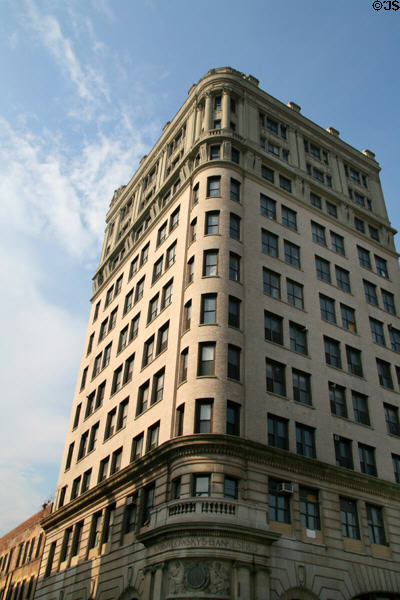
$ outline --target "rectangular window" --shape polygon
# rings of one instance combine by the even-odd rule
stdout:
[[[165,369],[163,368],[153,376],[153,382],[151,404],[161,401],[163,397],[164,387],[165,373]]]
[[[334,435],[334,444],[336,461],[336,465],[344,468],[353,469],[354,467],[353,463],[352,448],[352,440],[336,435]]]
[[[90,336],[87,348],[87,354],[88,356],[91,352],[93,347],[94,338],[95,334],[93,332]]]
[[[311,222],[312,234],[312,238],[314,242],[324,246],[326,246],[326,242],[325,229],[324,227],[314,222]]]
[[[100,541],[101,525],[102,515],[102,511],[98,511],[93,515],[92,520],[89,537],[89,549],[97,547]]]
[[[287,178],[281,175],[279,175],[279,184],[280,188],[286,191],[291,193],[292,191],[292,181]]]
[[[293,398],[294,400],[303,404],[311,405],[312,401],[311,396],[311,390],[310,375],[306,373],[293,369],[292,372],[293,394]]]
[[[237,149],[233,147],[232,146],[231,153],[231,159],[235,164],[239,164],[240,162],[240,151]],[[231,129],[235,130],[235,127],[233,123],[230,124]],[[233,128],[232,126],[233,124]]]
[[[220,187],[221,177],[219,176],[212,176],[207,178],[207,196],[210,197],[219,197],[220,195]]]
[[[203,294],[201,297],[201,301],[200,324],[216,324],[216,310],[217,294]]]
[[[203,342],[199,344],[198,357],[198,365],[197,376],[213,376],[215,373],[215,342]]]
[[[226,433],[229,435],[240,435],[240,405],[234,402],[227,401],[226,424]]]
[[[157,339],[156,355],[158,355],[162,352],[167,349],[168,345],[169,325],[169,321],[168,321],[158,330]]]
[[[99,483],[104,480],[108,477],[109,461],[110,457],[108,456],[106,457],[100,461],[98,477],[98,483]]]
[[[272,183],[274,183],[274,171],[264,165],[262,165],[261,168],[261,176],[266,180]]]
[[[377,320],[370,317],[369,322],[370,320],[370,324],[372,340],[376,343],[384,346],[386,345],[383,326],[383,323]]]
[[[379,256],[375,255],[375,260],[376,268],[378,275],[387,279],[389,278],[389,276],[387,266],[387,261]]]
[[[128,329],[129,329],[128,325],[122,329],[119,336],[118,348],[118,352],[120,352],[126,347],[128,340]]]
[[[396,483],[400,483],[400,455],[392,454],[392,458],[394,474],[395,479]]]
[[[400,436],[400,430],[399,411],[397,407],[388,404],[384,404],[386,426],[388,433],[393,435]]]
[[[184,306],[183,325],[183,331],[186,331],[190,329],[191,321],[191,313],[192,303],[190,299]]]
[[[73,425],[73,429],[74,429],[78,426],[82,405],[83,404],[79,403],[76,408],[75,413]]]
[[[381,293],[382,297],[383,305],[384,310],[391,314],[395,315],[396,313],[394,300],[394,296],[393,294],[382,289],[381,288]]]
[[[228,314],[228,325],[232,327],[239,328],[240,326],[240,307],[241,301],[237,298],[229,295]]]
[[[269,197],[261,193],[260,196],[260,208],[261,214],[271,219],[276,220],[276,201]]]
[[[285,483],[269,477],[268,482],[268,493],[269,515],[269,520],[284,523],[291,523],[290,512],[290,497],[286,494],[280,492],[281,484]]]
[[[368,406],[368,401],[367,396],[354,391],[352,391],[352,399],[354,416],[354,420],[359,423],[365,424],[366,425],[370,425],[370,420]]]
[[[162,274],[163,256],[162,256],[154,263],[153,268],[152,283],[156,282]]]
[[[115,431],[116,419],[116,408],[115,408],[108,412],[105,430],[104,439],[105,440],[109,438],[113,435]]]
[[[115,518],[116,509],[116,505],[117,504],[113,503],[106,507],[105,512],[101,541],[102,544],[109,542],[111,540],[112,530]]]
[[[235,380],[240,381],[240,359],[241,349],[233,345],[229,344],[228,346],[227,367],[227,377]]]
[[[288,420],[274,415],[268,414],[268,444],[271,446],[277,447],[285,450],[289,450],[288,433]]]
[[[88,371],[88,367],[85,367],[82,373],[80,388],[80,392],[81,391],[85,388],[87,377]],[[93,371],[94,372],[98,369],[100,370],[101,352],[95,360]],[[98,361],[98,364],[96,364],[96,361]],[[94,376],[96,375],[92,375],[92,379]]]
[[[320,294],[319,299],[320,297],[320,303],[321,317],[322,319],[332,323],[336,323],[335,302],[333,299],[327,297]]]
[[[196,474],[193,478],[193,496],[198,497],[206,497],[210,495],[210,474]]]
[[[337,266],[335,266],[335,270],[336,276],[337,287],[346,292],[349,293],[351,292],[350,283],[350,276],[348,271]]]
[[[121,467],[122,455],[122,447],[112,453],[111,462],[110,475],[111,475],[119,471]]]
[[[285,365],[269,359],[266,359],[266,387],[268,392],[274,393],[282,396],[286,396],[285,366]]]
[[[383,519],[382,508],[374,505],[366,504],[368,524],[369,536],[372,543],[377,544],[386,545],[386,539]]]
[[[296,423],[296,451],[298,455],[304,456],[310,458],[316,458],[315,441],[315,429],[300,423]]]
[[[104,307],[106,308],[111,302],[113,298],[114,290],[114,285],[112,285],[107,291],[105,300],[105,304]]]
[[[125,315],[132,307],[133,303],[133,288],[125,297],[124,306],[124,310],[123,314]]]
[[[263,268],[263,289],[264,293],[279,299],[281,295],[280,288],[280,275],[268,269]]]
[[[231,238],[236,240],[240,240],[240,227],[241,221],[240,217],[233,213],[230,213],[229,230],[229,234]]]
[[[283,225],[288,228],[295,231],[297,230],[297,214],[295,211],[284,206],[283,205],[281,209],[282,219],[282,225]]]
[[[122,384],[124,385],[128,382],[131,381],[133,372],[135,354],[133,354],[128,358],[127,358],[125,362],[124,369]]]
[[[219,211],[208,211],[205,215],[205,235],[215,235],[219,233]]]
[[[329,389],[330,405],[332,414],[346,418],[347,418],[347,409],[345,392],[345,388],[333,383],[329,383]]]
[[[371,262],[370,255],[369,251],[359,246],[357,246],[357,248],[359,260],[360,265],[368,269],[371,269]]]
[[[109,362],[110,362],[111,352],[112,342],[105,347],[103,354],[103,359],[101,368],[103,369],[108,366]]]
[[[375,458],[375,448],[364,444],[359,443],[358,446],[359,452],[360,466],[361,472],[370,475],[377,476],[377,472]]]
[[[166,239],[167,235],[167,221],[165,221],[158,230],[157,237],[157,246],[158,246]],[[130,277],[134,274],[130,275]]]
[[[82,434],[80,439],[80,443],[78,453],[77,459],[78,461],[85,456],[85,455],[87,451],[87,445],[89,433],[89,430],[88,430]]]
[[[109,332],[116,326],[117,316],[118,307],[116,307],[110,314],[109,324],[108,331]]]
[[[149,401],[150,381],[148,380],[140,386],[138,392],[138,397],[136,415],[140,414],[147,410]]]
[[[100,301],[96,304],[94,312],[93,321],[94,323],[97,320],[99,312],[101,301]]]
[[[321,197],[316,194],[312,192],[310,192],[310,201],[311,205],[321,210],[322,208],[322,201]]]
[[[336,205],[329,202],[326,202],[326,205],[327,213],[331,216],[335,218],[337,218],[337,209]]]
[[[303,354],[307,354],[307,331],[305,326],[291,322],[289,323],[290,343],[290,349],[296,352]]]
[[[139,325],[140,313],[138,313],[131,321],[130,325],[129,340],[130,341],[131,341],[137,337],[138,333]]]
[[[144,488],[141,524],[145,525],[150,522],[151,514],[154,504],[155,488],[155,483],[152,483]]]
[[[224,479],[224,496],[225,498],[233,500],[238,498],[238,480],[235,478],[227,476],[225,476]]]
[[[218,250],[205,250],[203,256],[203,276],[209,277],[218,275]]]
[[[300,247],[286,240],[284,242],[284,250],[285,262],[297,268],[300,268]]]
[[[238,255],[230,251],[229,256],[229,278],[230,280],[239,282],[240,280],[240,265],[241,257]]]
[[[283,318],[268,311],[264,311],[264,327],[265,339],[279,344],[283,345]]]
[[[71,501],[77,497],[78,496],[81,482],[81,475],[73,480],[70,499]]]
[[[44,577],[46,577],[50,576],[52,569],[53,562],[55,553],[56,547],[57,542],[52,542],[50,546],[49,551],[46,567]],[[11,553],[10,556],[11,558]],[[7,569],[8,571],[8,566]]]
[[[317,278],[321,280],[326,282],[331,283],[330,265],[329,261],[328,261],[317,256],[315,256],[316,272]]]
[[[145,277],[143,276],[138,282],[136,286],[135,295],[135,302],[138,302],[143,296],[144,289],[144,285]]]
[[[234,201],[239,202],[240,200],[240,182],[232,178],[230,180],[230,199]]]
[[[129,275],[128,279],[130,280],[136,273],[138,269],[138,256],[136,256],[131,262],[130,264]]]
[[[324,336],[325,355],[326,363],[337,368],[342,368],[340,352],[340,343],[337,341],[330,338]]]
[[[391,372],[391,364],[383,360],[376,358],[377,367],[378,375],[380,385],[389,389],[394,389],[392,377]]]
[[[184,427],[184,417],[185,405],[184,403],[180,405],[179,405],[176,410],[176,414],[175,435],[177,436],[181,436],[183,435]]]
[[[295,307],[300,309],[304,309],[303,289],[303,285],[297,283],[288,279],[287,282],[287,297],[288,303]]]
[[[262,252],[269,255],[273,257],[278,257],[278,236],[266,230],[261,229]]]
[[[220,158],[220,145],[213,145],[211,146],[210,147],[210,158],[211,160],[215,160]]]
[[[320,530],[320,516],[319,507],[318,490],[300,486],[299,490],[300,502],[300,517],[302,526],[310,530]]]
[[[148,428],[147,437],[147,451],[150,451],[157,447],[159,442],[159,435],[160,423],[158,420],[158,422],[154,424]]]
[[[171,232],[179,225],[180,207],[177,207],[172,213],[170,217],[169,230]],[[179,184],[179,179],[178,182]]]
[[[99,422],[97,422],[91,427],[89,439],[88,448],[87,452],[89,453],[90,452],[95,449],[98,434],[99,426]]]
[[[354,539],[360,539],[360,531],[357,510],[357,505],[356,501],[348,498],[340,497],[340,504],[341,528],[343,537],[346,537]]]
[[[389,335],[391,344],[392,351],[393,350],[397,352],[400,352],[400,330],[395,329],[393,326],[389,325],[388,327],[389,331]]]
[[[343,256],[345,255],[344,243],[344,239],[343,236],[339,235],[336,233],[331,231],[330,233],[331,237],[332,250],[337,253]]]
[[[142,433],[133,438],[132,443],[131,458],[131,462],[132,462],[139,459],[142,455],[143,447],[143,440],[144,436],[143,431]]]
[[[356,327],[355,314],[355,310],[345,305],[340,304],[342,324],[343,328],[353,332],[354,334],[356,331]]]
[[[163,286],[162,290],[161,303],[161,307],[159,308],[163,309],[170,305],[172,301],[173,280],[170,280],[167,284]]]
[[[213,406],[213,399],[202,399],[196,400],[196,408],[194,429],[194,433],[211,433],[213,428],[212,429]]]
[[[371,304],[375,306],[378,306],[378,300],[377,296],[376,287],[375,285],[365,280],[363,280],[363,281],[365,296],[367,303]]]
[[[143,367],[147,366],[153,360],[154,344],[154,335],[152,335],[144,344],[142,366]]]
[[[346,350],[347,362],[348,372],[358,376],[363,377],[363,371],[361,357],[361,351],[357,349],[350,347],[346,345]]]

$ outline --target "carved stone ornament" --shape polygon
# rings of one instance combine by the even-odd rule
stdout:
[[[224,597],[229,596],[230,590],[230,577],[229,568],[220,561],[203,561],[199,562],[174,560],[169,563],[168,572],[168,595],[187,594],[194,590],[201,590],[205,593]]]
[[[196,589],[201,589],[203,588],[208,584],[209,576],[207,568],[199,564],[197,564],[192,566],[186,571],[185,576],[186,583],[189,588]]]
[[[185,591],[184,573],[184,569],[181,561],[173,561],[169,564],[168,577],[168,588],[170,594],[176,594],[181,593]]]

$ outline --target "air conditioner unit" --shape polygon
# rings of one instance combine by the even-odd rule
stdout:
[[[277,489],[278,493],[283,494],[293,494],[293,486],[291,483],[287,482],[282,482],[277,485]]]

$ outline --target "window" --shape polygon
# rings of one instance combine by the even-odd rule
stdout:
[[[382,297],[383,305],[384,310],[391,314],[395,315],[396,314],[394,301],[394,296],[393,294],[382,289],[381,288],[381,293]]]
[[[342,368],[340,352],[340,343],[337,341],[330,338],[324,336],[325,355],[326,363],[337,368]]]
[[[264,293],[279,299],[281,295],[280,288],[280,275],[268,269],[263,268],[263,289]]]
[[[365,280],[363,280],[363,281],[365,296],[367,303],[377,306],[378,304],[378,300],[377,296],[376,287],[375,285]]]
[[[227,367],[227,377],[236,380],[240,381],[240,359],[241,349],[233,345],[229,344],[228,346]]]
[[[123,311],[124,316],[132,307],[133,303],[133,288],[125,297],[124,308],[124,313]]]
[[[386,545],[386,539],[383,518],[382,512],[382,508],[374,505],[366,504],[368,524],[369,536],[372,543],[377,544]]]
[[[398,483],[400,483],[400,456],[395,454],[392,454],[392,458],[394,473],[395,481]]]
[[[176,257],[176,244],[177,246],[176,240],[167,250],[166,252],[165,269],[169,268],[171,266],[175,263]]]
[[[312,233],[312,237],[313,241],[321,245],[326,246],[325,228],[322,226],[314,222],[311,222]]]
[[[228,325],[232,327],[239,328],[240,326],[240,307],[241,301],[237,298],[229,295],[228,314]]]
[[[123,274],[117,278],[115,285],[115,289],[114,296],[115,298],[120,292],[122,288]]]
[[[229,435],[240,435],[240,405],[234,402],[227,401],[226,424],[226,433]]]
[[[72,442],[69,446],[68,451],[65,468],[65,470],[68,470],[70,468],[72,461],[74,446],[74,442]]]
[[[89,433],[89,429],[81,435],[79,448],[78,452],[77,461],[84,457],[87,451],[87,445]]]
[[[214,98],[214,110],[221,110],[221,96],[219,95]]]
[[[121,330],[119,338],[118,347],[118,352],[122,351],[126,346],[127,345],[128,337],[128,332],[129,326],[127,325]]]
[[[183,331],[187,331],[190,327],[191,323],[191,313],[192,301],[190,300],[184,305],[183,326]]]
[[[194,256],[192,256],[187,262],[186,274],[186,278],[187,282],[188,285],[192,283],[194,279]]]
[[[139,313],[131,320],[129,337],[129,341],[130,341],[136,338],[138,334],[139,322],[140,317],[140,313]]]
[[[286,191],[291,193],[292,191],[292,181],[287,178],[281,175],[279,175],[279,184],[280,188]]]
[[[122,447],[112,453],[111,462],[110,475],[111,475],[119,471],[121,467],[122,455]]]
[[[63,486],[61,489],[60,494],[58,506],[58,508],[61,508],[64,504],[66,495],[67,487],[68,486]]]
[[[292,372],[293,394],[293,398],[294,400],[303,404],[311,405],[311,392],[310,375],[306,373],[293,369]]]
[[[79,554],[80,545],[82,536],[84,521],[79,521],[75,526],[71,549],[71,557],[76,556]],[[29,599],[30,595],[28,590],[27,599]]]
[[[375,448],[359,443],[358,446],[359,450],[360,466],[361,472],[373,476],[377,476],[377,472],[375,458]]]
[[[365,222],[355,216],[354,221],[355,229],[360,232],[364,234],[365,232]]]
[[[375,343],[385,346],[386,345],[385,340],[383,327],[383,323],[377,320],[370,317],[369,322],[370,320],[370,324],[372,339]]]
[[[220,195],[220,186],[221,178],[222,177],[218,176],[207,177],[207,196],[210,197],[219,197]]]
[[[393,328],[394,327],[390,325],[388,326],[389,332],[389,334],[391,345],[392,350],[399,352],[400,352],[400,330]]]
[[[271,256],[276,257],[278,256],[278,236],[266,230],[262,229],[261,231],[262,245],[262,252]]]
[[[322,208],[322,202],[321,197],[316,194],[312,192],[310,192],[310,201],[311,205],[321,210]]]
[[[300,517],[302,526],[310,530],[320,530],[320,518],[319,509],[318,490],[300,486],[299,490],[300,502]]]
[[[80,391],[82,391],[85,387],[87,378],[88,368],[89,367],[85,367],[82,373],[82,375],[80,387]],[[95,372],[95,368],[96,366],[96,376],[100,369],[101,353],[97,356],[95,360],[93,371],[93,373]],[[92,375],[92,379],[95,376],[95,375]],[[98,361],[98,365],[97,366],[96,361]],[[97,368],[98,366],[98,370],[97,372]]]
[[[299,309],[304,309],[303,290],[303,285],[297,283],[288,279],[287,282],[287,297],[288,303]]]
[[[357,246],[357,248],[359,260],[360,265],[368,269],[371,269],[371,264],[370,255],[369,251],[359,246]]]
[[[213,399],[200,399],[196,401],[196,409],[195,418],[194,433],[211,433],[212,431]]]
[[[152,483],[144,488],[143,500],[142,515],[141,524],[146,525],[150,522],[151,514],[154,505],[155,487],[155,483]]]
[[[157,355],[167,349],[168,343],[169,325],[169,321],[166,322],[158,331],[157,341],[156,354]]]
[[[99,337],[98,341],[101,342],[99,341],[103,340],[107,333],[108,327],[108,316],[107,318],[103,320],[100,326],[99,333]]]
[[[266,180],[272,183],[274,183],[274,171],[264,165],[262,165],[261,168],[261,176]]]
[[[210,159],[212,160],[219,159],[220,157],[220,145],[212,145],[210,148]]]
[[[203,342],[199,344],[198,359],[198,365],[197,376],[207,376],[214,375],[215,371],[215,342]]]
[[[217,294],[203,294],[201,297],[201,303],[200,324],[216,324],[216,310]]]
[[[129,275],[128,279],[130,280],[136,273],[138,268],[138,256],[136,256],[131,262],[129,271]]]
[[[94,323],[97,320],[99,312],[101,302],[100,301],[96,304],[94,312],[93,321]]]
[[[175,434],[177,436],[183,436],[184,416],[185,404],[183,403],[177,407],[176,412]]]
[[[351,499],[340,497],[340,504],[341,528],[343,537],[346,537],[354,539],[360,539],[360,533],[356,501]]]
[[[329,393],[330,401],[331,413],[342,417],[347,418],[347,409],[345,391],[343,387],[333,383],[329,383]]]
[[[124,369],[123,380],[122,382],[124,386],[127,382],[131,381],[132,377],[134,363],[134,359],[135,355],[133,354],[128,358],[126,359]]]
[[[164,388],[165,372],[164,368],[158,372],[154,375],[153,380],[152,396],[151,400],[151,404],[161,401],[163,397]]]
[[[379,242],[379,233],[378,229],[372,226],[373,225],[368,225],[368,228],[370,236],[374,240]]]
[[[109,332],[116,327],[117,315],[118,307],[116,307],[111,313],[110,315],[108,331]]]
[[[56,547],[57,542],[52,542],[50,546],[49,551],[44,577],[48,577],[51,573]],[[11,553],[9,554],[10,558],[8,564],[8,567],[11,558]]]
[[[229,234],[232,239],[240,240],[240,225],[241,221],[240,217],[233,213],[230,213],[230,225]]]
[[[88,356],[91,352],[93,347],[94,338],[95,334],[93,332],[90,336],[87,349],[87,354]]]
[[[238,498],[238,480],[235,478],[227,476],[225,476],[224,479],[224,497],[233,500]]]
[[[214,119],[214,129],[221,129],[221,121],[220,119],[216,119],[215,121]]]
[[[82,481],[81,494],[85,492],[89,489],[90,485],[91,476],[92,472],[92,469],[88,469],[88,470],[84,472]]]
[[[119,405],[118,412],[118,416],[116,426],[116,431],[120,430],[126,426],[127,418],[127,407],[128,409],[129,398],[124,399]]]
[[[240,200],[240,182],[232,178],[230,180],[230,199],[234,201],[239,202]]]
[[[74,429],[78,426],[82,405],[83,404],[79,403],[76,408],[75,413],[73,425],[73,429]]]
[[[158,446],[159,436],[160,423],[158,420],[158,422],[154,424],[148,428],[147,437],[147,451],[151,451],[152,450]]]
[[[174,230],[179,224],[179,221],[180,207],[177,207],[172,213],[170,217],[169,230],[170,232]]]
[[[197,234],[197,218],[195,218],[191,221],[190,226],[190,242],[194,242],[196,240]]]
[[[100,461],[99,471],[98,480],[98,484],[102,481],[107,478],[108,474],[109,462],[109,456],[106,457]]]
[[[317,277],[321,280],[329,283],[331,282],[330,265],[329,261],[328,261],[317,256],[315,257],[316,271]]]
[[[149,243],[145,245],[141,251],[140,258],[140,266],[144,265],[147,261],[148,260],[149,248]]]
[[[288,441],[288,420],[274,415],[268,414],[268,444],[272,446],[280,448],[288,451],[289,446]]]
[[[115,431],[116,419],[116,408],[114,408],[114,409],[109,412],[108,412],[105,430],[104,439],[105,440],[109,438],[113,435]]]
[[[188,358],[188,348],[186,348],[181,352],[180,359],[180,360],[179,382],[181,383],[187,380]]]
[[[344,242],[344,238],[340,235],[336,233],[331,231],[330,233],[331,237],[332,250],[337,253],[343,256],[345,255]]]
[[[264,325],[265,339],[283,345],[283,318],[268,311],[264,311]]]
[[[284,523],[291,523],[290,512],[290,500],[288,495],[279,492],[279,487],[282,482],[272,478],[268,478],[268,492],[269,514],[269,520]]]
[[[114,285],[112,285],[107,291],[105,301],[105,308],[110,304],[113,298],[114,289]]]
[[[158,230],[157,237],[157,246],[158,246],[166,239],[167,235],[167,221],[165,221]]]
[[[144,290],[144,285],[145,277],[142,277],[140,281],[137,282],[135,293],[135,302],[137,302],[142,298]]]
[[[209,277],[210,276],[218,276],[218,250],[205,250],[203,256],[203,276]]]
[[[315,429],[300,423],[296,423],[296,450],[297,454],[310,458],[316,458],[315,441]]]
[[[335,449],[336,465],[344,468],[353,469],[354,467],[353,463],[352,448],[352,444],[351,440],[342,437],[334,434],[334,445]]]
[[[161,303],[161,309],[163,309],[170,305],[172,301],[173,280],[170,280],[167,284],[163,286],[162,290]]]
[[[285,262],[297,268],[300,268],[300,247],[286,240],[284,242],[284,250]]]
[[[149,301],[148,314],[147,323],[150,323],[157,315],[158,310],[158,306],[159,294],[157,294]]]
[[[320,297],[320,302],[321,318],[329,322],[336,323],[335,302],[334,300],[328,297],[324,296],[320,294],[319,299]]]
[[[71,501],[77,497],[79,493],[79,491],[81,480],[81,475],[73,480],[70,499]]]
[[[376,360],[378,373],[379,382],[382,386],[390,389],[394,389],[392,377],[391,372],[391,367],[389,363],[383,360],[377,358]]]
[[[295,211],[284,206],[282,206],[282,224],[292,230],[297,230],[297,214]]]
[[[363,377],[363,371],[361,359],[361,351],[352,347],[346,346],[346,352],[347,360],[348,372],[358,376]]]
[[[153,335],[144,343],[143,356],[142,363],[142,367],[144,367],[149,364],[153,360],[154,342],[154,335]]]
[[[163,255],[154,263],[153,268],[153,270],[152,283],[156,282],[162,274]]]
[[[306,333],[307,329],[302,325],[291,322],[289,323],[290,341],[290,347],[292,351],[298,352],[302,354],[307,354],[307,335]]]
[[[348,293],[352,292],[351,291],[350,284],[350,278],[349,273],[347,270],[340,268],[342,267],[335,266],[336,277],[337,287]]]
[[[276,201],[269,197],[263,194],[260,194],[260,210],[263,215],[271,219],[276,220]]]
[[[354,417],[355,421],[366,425],[370,425],[370,421],[367,396],[357,392],[352,391],[352,397]]]
[[[400,430],[399,411],[397,407],[388,404],[384,404],[386,426],[388,433],[398,436],[400,436]]]
[[[206,497],[210,495],[210,474],[196,474],[193,478],[193,496],[198,497]]]
[[[379,256],[375,255],[375,260],[376,268],[378,275],[387,279],[389,278],[389,276],[387,266],[387,261]]]
[[[214,235],[219,233],[219,211],[210,211],[205,213],[205,235]]]
[[[230,252],[229,255],[229,278],[230,280],[239,282],[240,280],[240,263],[241,257],[238,255],[234,253]]]
[[[142,433],[133,438],[132,442],[131,461],[131,462],[136,460],[140,458],[142,454],[143,446],[143,440],[144,436],[142,431]]]
[[[336,205],[329,202],[326,202],[326,205],[327,213],[331,216],[335,218],[337,218],[337,209]]]
[[[285,365],[271,360],[266,358],[266,385],[267,391],[273,393],[284,396],[286,395],[285,369]]]
[[[231,153],[231,159],[233,163],[239,164],[240,162],[240,151],[233,147],[232,146]],[[235,130],[235,127],[232,127],[233,124],[231,122],[231,128]]]
[[[105,348],[103,354],[102,369],[103,369],[108,366],[109,362],[110,362],[111,352],[112,343],[109,343]]]

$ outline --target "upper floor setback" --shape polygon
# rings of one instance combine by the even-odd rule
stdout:
[[[258,81],[252,76],[246,76],[230,68],[210,70],[198,83],[190,88],[188,98],[172,121],[167,123],[160,138],[149,154],[143,157],[138,169],[128,184],[115,190],[107,218],[107,224],[100,262],[100,270],[107,265],[112,272],[126,250],[123,240],[130,238],[130,246],[135,245],[148,228],[197,169],[210,161],[230,160],[246,173],[261,176],[262,166],[274,168],[293,181],[293,193],[301,199],[306,189],[347,206],[360,217],[372,221],[372,226],[386,229],[387,235],[382,236],[389,250],[394,251],[393,238],[394,230],[390,227],[379,180],[379,166],[370,150],[359,152],[341,140],[338,131],[332,127],[324,130],[301,114],[299,106],[292,101],[285,105],[258,88]]]

